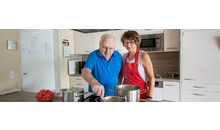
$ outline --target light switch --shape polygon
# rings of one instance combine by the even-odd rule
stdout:
[[[10,79],[14,79],[15,77],[15,71],[13,70],[14,71],[10,71]]]
[[[10,74],[13,75],[15,74],[15,71],[10,71]]]

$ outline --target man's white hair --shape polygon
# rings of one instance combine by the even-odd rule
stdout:
[[[115,37],[110,34],[107,33],[107,34],[102,35],[101,39],[100,40],[99,44],[102,44],[103,40],[108,39],[114,39],[116,41]]]

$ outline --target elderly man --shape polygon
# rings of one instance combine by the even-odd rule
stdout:
[[[85,65],[82,72],[82,76],[89,84],[89,92],[93,92],[97,94],[96,95],[101,97],[103,99],[104,95],[108,95],[112,96],[115,94],[110,91],[109,90],[110,87],[114,87],[118,85],[121,81],[121,74],[120,76],[122,65],[123,67],[123,62],[121,54],[117,51],[113,50],[115,49],[115,39],[112,35],[108,34],[104,34],[101,38],[99,44],[99,49],[96,50],[90,53],[88,57]]]

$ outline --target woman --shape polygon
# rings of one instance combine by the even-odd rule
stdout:
[[[140,44],[141,40],[141,38],[139,34],[135,31],[128,31],[124,33],[121,38],[121,41],[123,45],[128,51],[128,53],[125,53],[123,56],[123,62],[122,73],[124,77],[124,81],[123,84],[128,84],[135,85],[140,87],[140,90],[146,89],[147,90],[146,93],[140,94],[140,99],[146,99],[151,100],[153,95],[155,81],[152,63],[150,58],[148,54],[147,53],[143,51],[138,49],[138,45]],[[149,90],[148,87],[147,82],[149,79]]]

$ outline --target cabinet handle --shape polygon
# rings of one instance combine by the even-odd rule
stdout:
[[[206,96],[203,94],[199,94],[193,93],[193,95],[200,96]]]
[[[77,80],[81,80],[83,79],[77,78],[75,79]]]
[[[194,86],[192,87],[197,88],[206,88],[206,87]]]
[[[81,85],[83,84],[76,83],[76,85]]]
[[[164,85],[169,86],[174,86],[176,85],[166,84]]]
[[[90,51],[84,51],[87,52],[92,52]]]
[[[168,49],[177,49],[177,47],[168,47],[170,48],[165,48]]]
[[[27,73],[23,73],[23,75],[27,75]]]
[[[186,80],[193,80],[195,79],[185,78],[183,79]]]

